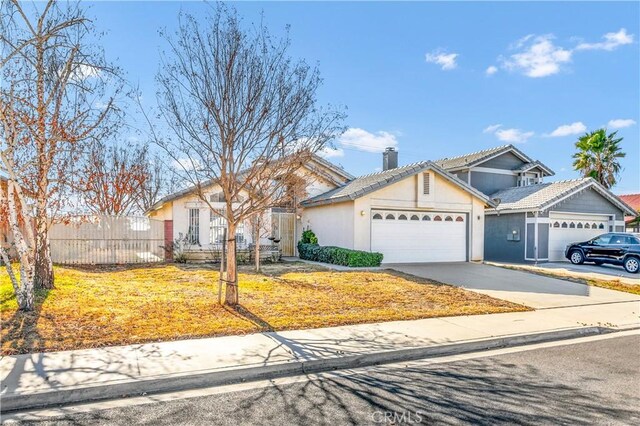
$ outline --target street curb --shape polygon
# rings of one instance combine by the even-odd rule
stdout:
[[[0,413],[59,405],[150,394],[218,386],[272,379],[342,369],[348,369],[429,358],[455,355],[507,347],[511,347],[590,336],[614,332],[619,330],[597,326],[592,326],[546,332],[502,337],[458,343],[353,355],[324,359],[290,362],[254,367],[241,367],[201,373],[166,376],[141,380],[90,386],[80,386],[68,389],[54,389],[26,394],[1,395]]]

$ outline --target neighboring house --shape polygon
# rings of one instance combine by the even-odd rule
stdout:
[[[624,231],[624,216],[635,212],[630,206],[594,180],[590,178],[544,183],[543,178],[555,174],[543,164],[530,158],[511,144],[462,156],[435,161],[439,165],[488,195],[497,205],[486,209],[485,228],[485,259],[490,260],[519,262],[526,261],[555,261],[564,260],[564,248],[568,243],[587,240],[604,232]]]
[[[347,248],[384,253],[384,263],[405,262],[436,262],[482,260],[484,241],[484,207],[496,207],[490,198],[454,175],[448,173],[430,160],[397,168],[397,152],[389,147],[383,155],[383,171],[356,178],[340,187],[302,202],[302,226],[311,228],[317,236],[321,245],[333,245]]]
[[[181,238],[186,240],[193,250],[207,250],[219,248],[222,243],[226,220],[213,212],[194,192],[194,188],[188,188],[165,197],[153,205],[145,214],[150,218],[165,221],[165,234],[172,235],[174,240]],[[285,256],[295,256],[295,244],[302,231],[298,226],[294,205],[274,207],[265,213],[265,222],[261,244],[272,244],[268,237],[276,238]],[[335,188],[354,178],[343,169],[315,155],[309,163],[304,165],[298,174],[303,183],[303,198],[311,197]],[[226,205],[220,186],[216,183],[212,183],[204,189],[207,197],[215,207],[223,209]],[[252,243],[255,235],[248,222],[238,227],[236,234],[239,248],[245,248]]]
[[[640,194],[629,194],[625,195],[619,195],[619,198],[634,209],[636,213],[633,215],[625,216],[625,224],[627,232],[631,232],[640,233]]]

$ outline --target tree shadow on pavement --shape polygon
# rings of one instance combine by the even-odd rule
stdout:
[[[298,381],[264,386],[241,391],[153,404],[71,415],[65,419],[42,418],[42,422],[54,424],[120,424],[127,425],[140,424],[169,425],[178,424],[201,425],[218,424],[241,425],[321,425],[460,424],[479,425],[510,424],[634,424],[640,415],[640,400],[635,396],[621,394],[604,396],[578,386],[563,384],[561,380],[551,380],[532,365],[516,365],[500,360],[475,359],[443,364],[413,364],[405,366],[380,366],[354,372],[327,373]]]

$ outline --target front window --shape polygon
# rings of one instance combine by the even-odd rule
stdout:
[[[226,219],[222,216],[218,214],[213,211],[210,211],[210,244],[220,244],[224,242],[224,230],[226,227]]]
[[[199,209],[195,208],[191,208],[189,211],[189,225],[187,235],[187,243],[194,245],[200,245],[199,234]]]
[[[211,244],[224,244],[224,232],[227,227],[227,222],[225,217],[211,210],[210,213],[210,224],[209,239]],[[240,222],[236,228],[236,242],[238,246],[243,246],[246,242],[244,226],[244,222]]]

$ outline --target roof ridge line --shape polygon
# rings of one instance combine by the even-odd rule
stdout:
[[[510,147],[514,147],[513,146],[512,144],[508,144],[504,145],[485,149],[451,157],[446,157],[435,160],[435,162],[449,160],[453,160],[466,157],[473,155],[478,154],[485,152],[503,149]]]

